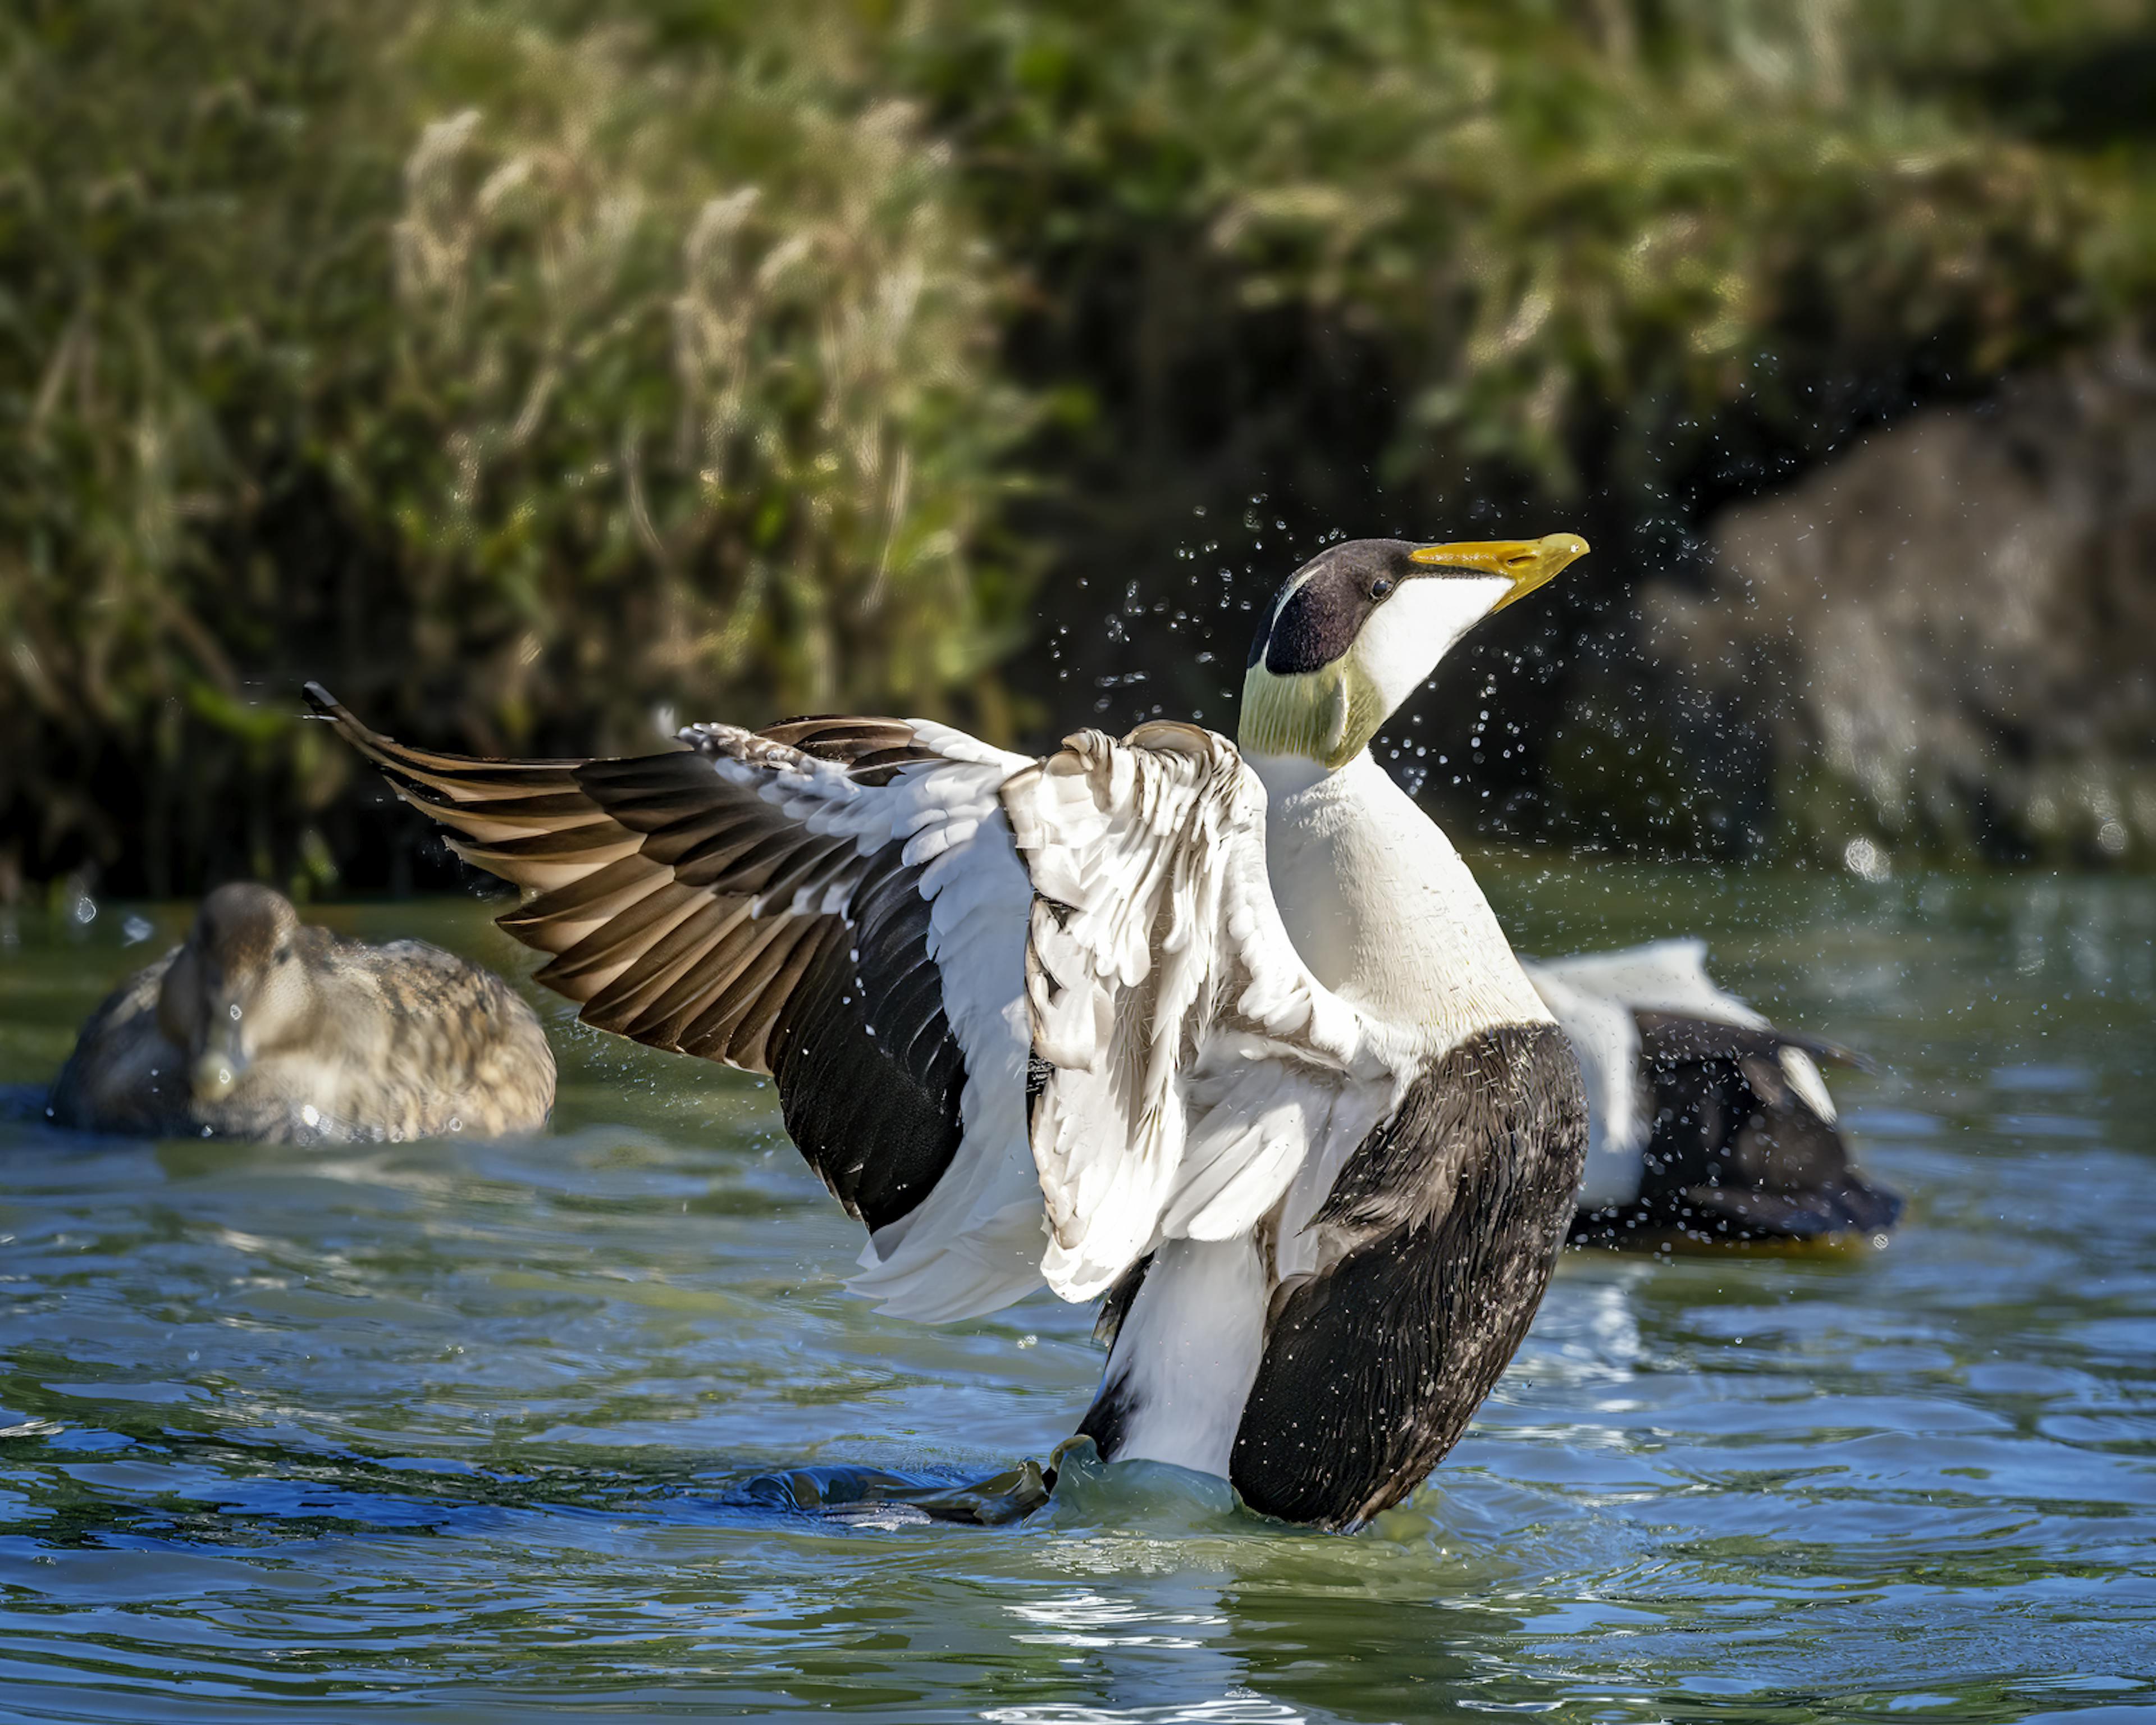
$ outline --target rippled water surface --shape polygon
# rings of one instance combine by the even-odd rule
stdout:
[[[1411,1503],[1356,1538],[1303,1535],[1240,1517],[1219,1491],[1165,1470],[1079,1475],[1033,1520],[997,1531],[927,1522],[902,1507],[813,1515],[769,1488],[774,1469],[844,1464],[961,1480],[1047,1454],[1082,1411],[1099,1367],[1086,1312],[1039,1296],[988,1322],[942,1332],[879,1317],[839,1287],[858,1243],[778,1132],[772,1094],[739,1076],[598,1039],[550,1006],[566,1079],[553,1129],[535,1142],[311,1151],[69,1137],[18,1108],[0,1144],[0,1717],[231,1720],[305,1697],[321,1717],[401,1708],[446,1717],[748,1716],[812,1709],[913,1721],[1423,1720],[1517,1711],[1571,1720],[2156,1718],[2156,883],[2042,878],[1845,880],[1491,861],[1486,878],[1522,949],[1547,953],[1682,932],[1709,935],[1721,977],[1784,1019],[1866,1049],[1881,1070],[1836,1080],[1866,1165],[1911,1199],[1905,1230],[1882,1251],[1640,1259],[1568,1254],[1527,1343],[1465,1443]],[[179,934],[183,913],[106,904],[93,919],[0,912],[0,1083],[43,1081],[101,990]],[[373,937],[418,932],[521,974],[522,961],[468,901],[331,910],[321,919]]]

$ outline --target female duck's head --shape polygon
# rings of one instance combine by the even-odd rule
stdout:
[[[1354,540],[1331,547],[1291,576],[1259,627],[1250,652],[1240,717],[1239,743],[1246,754],[1297,758],[1332,772],[1356,757],[1393,712],[1424,681],[1457,640],[1483,618],[1549,582],[1589,548],[1578,536],[1559,533],[1539,540],[1424,545],[1391,540]]]
[[[189,1055],[191,1086],[198,1101],[218,1102],[231,1093],[254,1060],[263,1054],[305,1040],[316,1018],[317,999],[304,947],[306,932],[290,901],[270,888],[237,882],[218,888],[204,899],[192,931],[161,985],[158,1014],[162,1033]]]

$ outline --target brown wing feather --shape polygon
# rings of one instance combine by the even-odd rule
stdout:
[[[543,952],[562,953],[629,907],[670,883],[671,870],[640,855],[620,859],[559,888],[531,899],[519,910],[497,919],[499,925],[525,944]]]
[[[520,942],[550,957],[536,980],[578,1004],[583,1021],[650,1045],[776,1076],[789,1132],[835,1193],[872,1229],[903,1215],[939,1178],[958,1143],[964,1070],[927,951],[927,906],[896,842],[863,858],[853,839],[811,833],[797,817],[716,768],[718,757],[775,771],[801,766],[804,756],[841,765],[858,784],[882,787],[907,763],[942,760],[901,720],[836,716],[793,720],[757,734],[724,726],[695,726],[686,747],[625,760],[489,761],[411,748],[371,730],[312,684],[308,699],[412,805],[440,823],[454,850],[534,895],[499,923]]]
[[[816,835],[751,790],[720,778],[706,752],[690,747],[621,760],[489,761],[414,748],[372,731],[316,685],[308,685],[308,699],[360,752],[385,772],[400,797],[447,828],[447,843],[469,860],[536,894],[500,924],[521,942],[551,956],[537,980],[580,1004],[586,1022],[676,1051],[692,1036],[699,1053],[762,1071],[771,1032],[811,958],[829,946],[804,925],[833,919],[788,914],[795,894],[836,883],[857,860],[851,841]],[[706,748],[777,767],[803,753],[860,769],[875,783],[906,762],[941,758],[914,742],[911,726],[891,719],[824,716],[790,721],[756,734],[706,726],[695,733]]]

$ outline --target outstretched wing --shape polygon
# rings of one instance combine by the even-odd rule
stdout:
[[[579,1004],[585,1022],[659,1046],[774,1076],[788,1133],[834,1194],[871,1232],[855,1287],[905,1315],[938,1320],[993,1310],[1039,1285],[1040,1196],[1025,1137],[1023,953],[1031,893],[997,798],[1004,780],[1031,762],[928,722],[853,718],[799,720],[757,733],[717,725],[690,727],[677,751],[623,760],[485,761],[413,749],[377,734],[311,684],[308,697],[413,805],[443,824],[459,854],[532,893],[501,926],[550,958],[537,979]]]
[[[1226,741],[1188,726],[1149,725],[1121,743],[1087,732],[1041,762],[921,721],[808,719],[759,732],[694,726],[679,751],[627,760],[489,762],[413,749],[378,736],[311,685],[309,698],[468,859],[534,894],[501,926],[551,957],[537,976],[599,1028],[775,1076],[788,1133],[834,1194],[871,1231],[855,1286],[902,1315],[937,1320],[992,1311],[1047,1280],[1066,1299],[1096,1295],[1163,1238],[1221,1239],[1253,1229],[1286,1197],[1281,1231],[1299,1235],[1344,1158],[1389,1106],[1407,1057],[1305,971],[1281,923],[1264,870],[1262,790]]]
[[[1255,1228],[1302,1175],[1308,1191],[1287,1210],[1312,1215],[1342,1161],[1390,1106],[1409,1052],[1308,973],[1280,920],[1264,865],[1264,792],[1226,740],[1187,724],[1152,724],[1119,743],[1092,731],[1070,737],[1060,752],[1012,778],[1002,796],[1035,893],[1025,965],[1034,1059],[1030,1132],[1053,1234],[1042,1268],[1052,1287],[1073,1300],[1099,1293],[1163,1239],[1224,1240]]]

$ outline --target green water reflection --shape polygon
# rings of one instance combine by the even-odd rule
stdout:
[[[1523,949],[1548,952],[1682,932],[1709,936],[1719,973],[1774,1012],[1865,1048],[1881,1070],[1836,1080],[1869,1168],[1911,1198],[1907,1227],[1883,1252],[1645,1260],[1571,1255],[1519,1360],[1437,1481],[1363,1536],[1328,1538],[1255,1524],[1190,1477],[1144,1469],[1081,1474],[1033,1521],[998,1531],[932,1525],[889,1505],[818,1519],[755,1486],[773,1469],[839,1463],[958,1478],[1047,1453],[1082,1410],[1098,1368],[1087,1313],[1043,1298],[950,1332],[882,1319],[839,1290],[858,1242],[779,1134],[773,1096],[747,1078],[597,1038],[549,1004],[566,1079],[554,1129],[529,1143],[382,1146],[327,1152],[67,1138],[19,1108],[0,1145],[0,1715],[90,1719],[227,1719],[305,1697],[326,1717],[393,1703],[445,1717],[742,1716],[823,1710],[919,1721],[1419,1720],[1523,1711],[1563,1720],[2146,1717],[2156,1643],[2156,883],[1942,876],[1876,884],[1490,859],[1491,893]],[[182,911],[106,904],[91,918],[0,912],[0,1084],[46,1078],[101,989],[179,932]],[[421,932],[514,972],[522,960],[470,901],[334,909],[323,918],[363,933]]]

